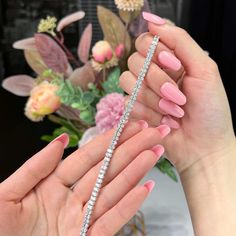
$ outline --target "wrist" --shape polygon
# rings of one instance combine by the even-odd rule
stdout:
[[[235,222],[236,216],[236,144],[235,139],[230,146],[224,149],[199,160],[190,167],[182,172],[180,174],[181,179],[188,203],[195,231],[195,235],[232,235],[226,233],[228,230],[232,232],[236,226]]]

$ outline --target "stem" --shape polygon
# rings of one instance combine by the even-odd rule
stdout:
[[[103,68],[102,73],[103,71],[102,81],[104,82],[106,79],[106,68]]]
[[[74,56],[64,44],[65,43],[62,43],[60,39],[56,36],[55,38],[56,40],[63,49],[65,52],[69,60],[73,62],[77,67],[78,67],[82,66],[80,64]]]

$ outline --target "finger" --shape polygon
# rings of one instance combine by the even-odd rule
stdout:
[[[180,77],[184,70],[184,68],[181,63],[179,59],[174,55],[174,52],[161,42],[159,42],[158,46],[152,59],[152,61],[165,71],[168,76],[175,81]],[[149,47],[153,39],[153,35],[148,32],[140,35],[137,39],[135,43],[137,51],[143,56],[146,57]]]
[[[212,71],[212,67],[217,69],[216,63],[212,60],[209,57],[191,37],[184,29],[166,24],[161,26],[156,25],[152,23],[148,23],[150,33],[154,35],[158,34],[160,36],[161,42],[165,44],[169,48],[174,51],[174,53],[176,56],[182,63],[188,75],[201,78],[203,74],[207,72],[206,70]]]
[[[146,106],[147,105],[136,101],[133,108],[132,112],[131,112],[130,116],[136,120],[138,120],[142,119],[148,122],[149,125],[153,127],[157,127],[160,123],[160,122],[163,117],[163,115],[154,110],[149,108],[150,107]],[[125,103],[127,103],[129,101],[129,97],[128,95],[125,99]],[[159,109],[163,114],[164,112]]]
[[[118,232],[122,226],[126,224],[136,213],[148,195],[152,190],[154,186],[154,182],[153,181],[149,181],[142,186],[140,186],[136,187],[127,194],[119,203],[97,220],[94,224],[90,229],[88,233],[91,236],[95,236],[99,235],[104,236],[112,236]]]
[[[179,90],[177,85],[161,68],[154,63],[151,63],[149,69],[145,78],[145,81],[150,88],[158,95],[175,103],[179,105],[184,105],[186,102],[186,98],[184,94]],[[140,54],[136,52],[132,55],[130,57],[128,61],[128,66],[131,72],[137,76],[134,78],[137,78],[139,74],[141,68],[145,60],[145,57],[144,57]]]
[[[65,159],[57,169],[55,172],[56,177],[59,178],[62,183],[66,186],[70,186],[74,185],[77,181],[79,179],[86,173],[94,166],[102,160],[104,156],[112,137],[114,133],[114,129],[104,134],[100,135],[94,139],[86,145],[80,148]],[[143,126],[143,121],[139,122],[131,122],[127,124],[121,137],[118,145],[122,143],[142,130]]]
[[[170,128],[175,129],[179,129],[180,127],[180,120],[178,120],[168,115],[167,115],[163,117],[160,123],[164,125],[168,125]]]
[[[156,128],[147,128],[133,137],[128,140],[117,148],[112,158],[111,163],[107,171],[106,176],[103,183],[103,187],[107,184],[113,179],[131,163],[139,154],[145,150],[149,150],[150,149],[157,144],[170,132],[170,127],[163,125],[165,126],[160,126]],[[93,187],[95,183],[102,163],[100,163],[90,170],[79,182],[75,187],[74,190],[80,198],[82,202],[86,203],[90,197]]]
[[[100,194],[97,200],[96,207],[94,210],[93,215],[91,221],[91,225],[95,221],[102,215],[117,204],[130,190],[134,188],[147,173],[149,171],[153,168],[164,152],[164,148],[160,145],[156,145],[152,150],[154,151],[148,150],[143,152],[136,158],[113,180],[106,186],[102,189]],[[116,187],[119,186],[119,188]]]
[[[153,90],[146,86],[146,83],[143,83],[142,87],[141,87],[136,100],[146,105],[150,108],[152,108],[155,112],[155,110],[161,112],[158,108],[157,104],[159,103],[160,99],[160,98]],[[120,87],[127,93],[131,95],[132,91],[135,86],[137,79],[135,75],[128,71],[125,72],[121,74],[119,81],[120,79]]]
[[[20,200],[30,191],[43,179],[52,173],[59,163],[62,157],[64,151],[64,147],[68,145],[69,139],[68,134],[63,134],[60,136],[42,150],[35,155],[31,158],[25,163],[20,168],[1,184],[0,191],[4,194],[1,196],[6,196],[8,201],[16,201]]]

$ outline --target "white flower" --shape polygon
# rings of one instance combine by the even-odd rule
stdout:
[[[118,9],[125,11],[137,11],[141,9],[144,5],[144,0],[115,0],[115,4],[116,4]]]

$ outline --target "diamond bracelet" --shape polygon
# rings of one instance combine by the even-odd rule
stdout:
[[[108,168],[115,149],[120,137],[125,125],[128,121],[129,116],[131,112],[135,102],[137,98],[138,93],[141,87],[143,81],[146,75],[150,65],[153,56],[159,41],[159,36],[155,35],[148,51],[147,56],[144,63],[142,68],[139,74],[138,79],[134,88],[131,95],[130,99],[120,120],[118,124],[117,128],[109,146],[105,154],[104,160],[99,172],[94,188],[93,188],[91,196],[88,202],[88,203],[84,219],[80,233],[80,236],[86,236],[89,227],[90,221],[95,205],[99,193],[106,173]]]

